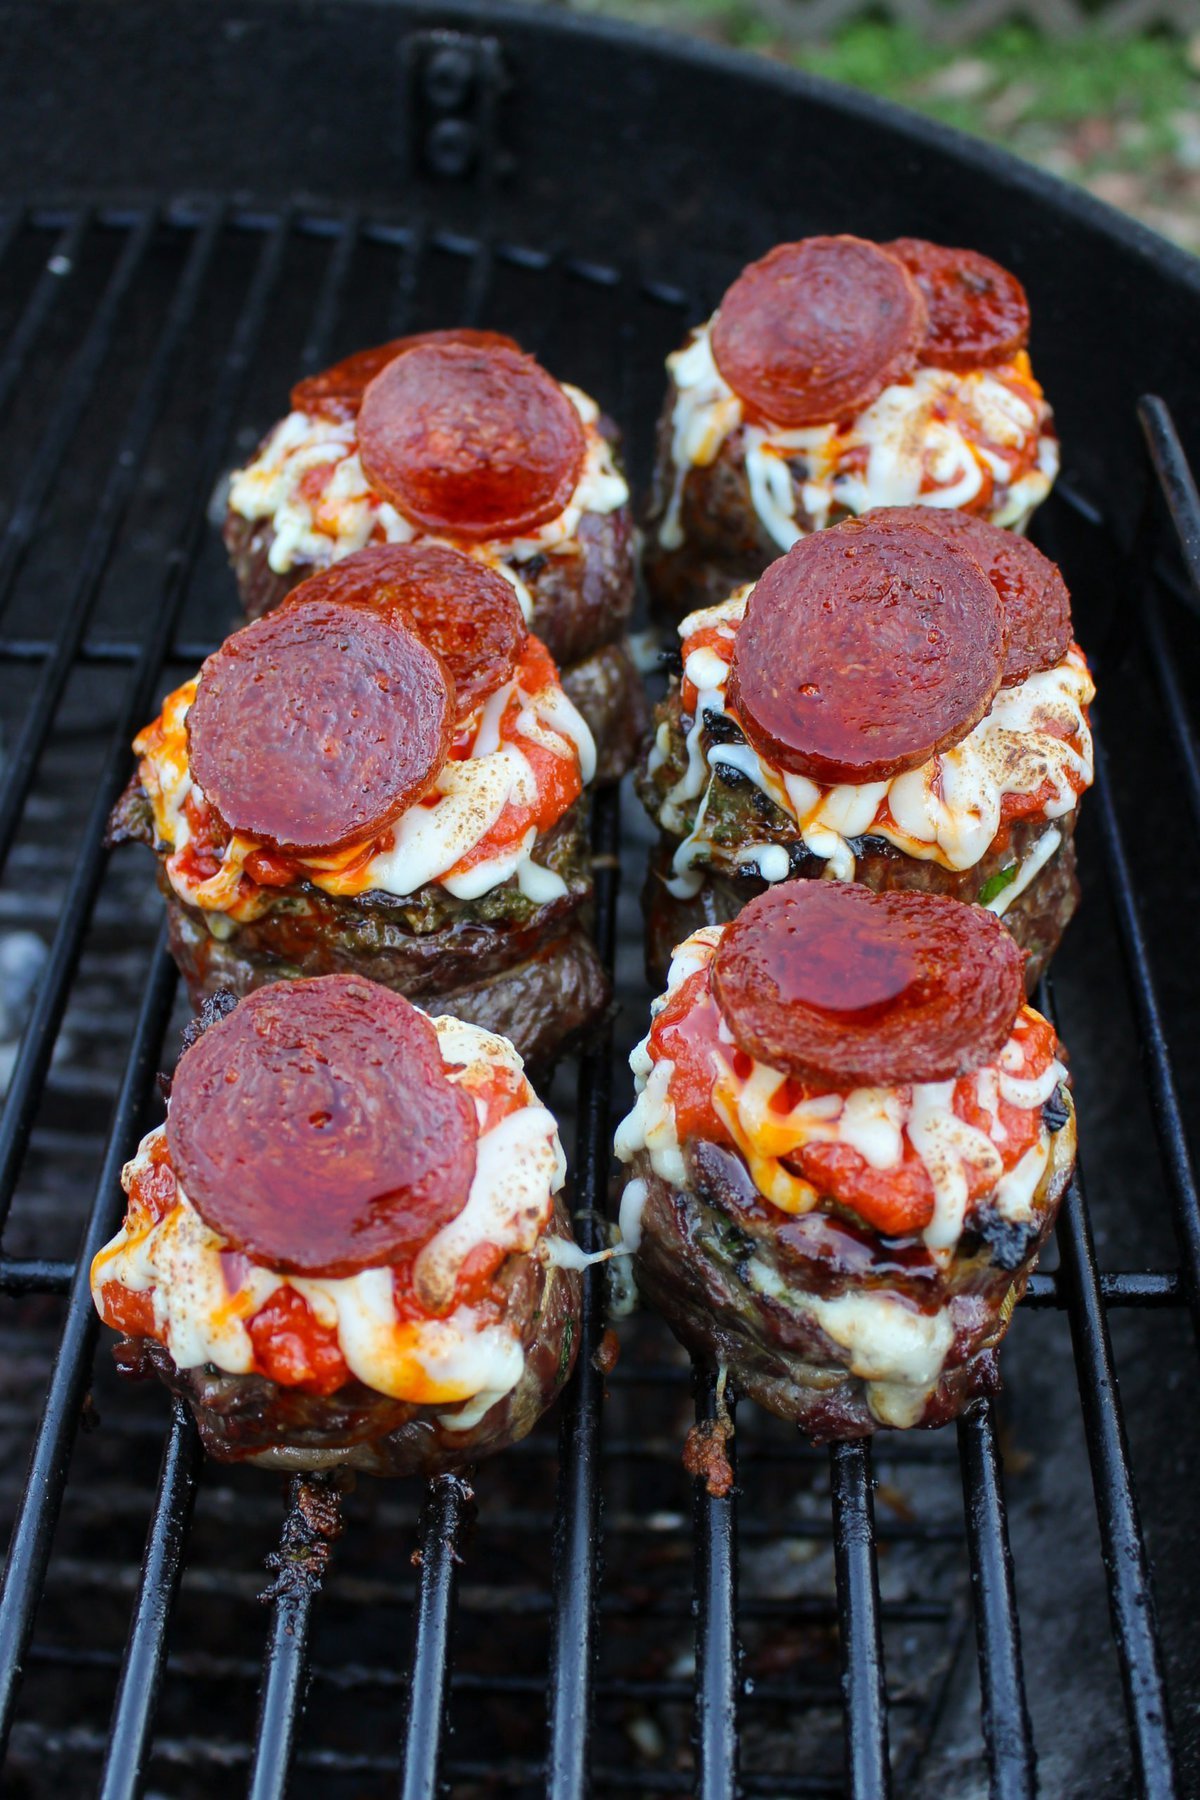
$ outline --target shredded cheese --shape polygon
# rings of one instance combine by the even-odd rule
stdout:
[[[1050,822],[1071,812],[1094,777],[1094,758],[1087,709],[1096,692],[1083,653],[1073,644],[1059,664],[998,692],[986,717],[962,740],[917,769],[877,783],[828,787],[775,767],[745,742],[703,744],[706,713],[729,717],[726,691],[736,633],[753,587],[748,585],[722,604],[690,614],[680,625],[685,677],[696,690],[695,712],[686,738],[687,768],[660,805],[660,825],[683,839],[674,855],[670,892],[683,899],[697,892],[703,879],[696,866],[753,862],[764,881],[785,880],[790,868],[783,846],[740,845],[735,853],[715,850],[705,824],[711,784],[722,767],[731,767],[750,780],[796,823],[797,836],[841,881],[854,879],[855,859],[851,840],[868,834],[886,839],[909,855],[958,871],[975,866],[987,853],[999,831],[1004,797],[1047,792],[1036,813]],[[1042,835],[1012,884],[998,896],[993,910],[1004,912],[1062,842],[1058,831]],[[662,735],[650,757],[650,773],[663,764],[669,741]],[[689,639],[717,630],[719,648],[708,640],[689,651]],[[689,829],[689,806],[700,801]]]
[[[794,429],[746,422],[741,401],[720,375],[711,349],[711,320],[693,332],[687,346],[666,358],[675,393],[671,424],[672,489],[657,535],[664,550],[683,546],[683,486],[690,469],[710,466],[727,440],[741,431],[740,450],[755,513],[774,543],[784,552],[808,531],[826,527],[835,511],[859,514],[874,507],[919,504],[974,510],[998,525],[1021,530],[1049,491],[1058,472],[1059,454],[1050,411],[1023,351],[999,367],[958,372],[930,367],[888,387],[842,430],[834,423]]]

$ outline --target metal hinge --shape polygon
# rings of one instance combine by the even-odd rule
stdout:
[[[446,182],[469,183],[487,188],[512,171],[513,159],[500,140],[501,100],[511,85],[505,71],[499,42],[496,38],[446,29],[413,33],[405,42],[410,153],[412,172]]]

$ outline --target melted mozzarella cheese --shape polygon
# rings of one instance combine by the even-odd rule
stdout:
[[[281,575],[300,565],[323,568],[363,548],[372,538],[400,544],[426,534],[370,488],[358,455],[356,422],[293,411],[275,426],[253,460],[231,477],[229,510],[250,521],[270,520],[273,534],[268,560],[272,570]],[[529,592],[512,566],[541,555],[577,553],[579,525],[585,513],[607,514],[628,503],[629,490],[613,459],[612,446],[598,429],[599,409],[594,400],[568,383],[560,384],[585,426],[585,456],[578,482],[563,512],[525,537],[458,546],[508,577],[516,588],[528,623],[531,607]],[[315,499],[307,490],[305,478],[323,467],[333,471]]]
[[[850,840],[868,834],[883,837],[911,856],[957,870],[973,867],[987,853],[999,830],[1004,796],[1049,790],[1038,814],[1051,821],[1074,810],[1080,789],[1091,785],[1094,769],[1092,740],[1086,710],[1096,693],[1085,659],[1074,645],[1057,665],[998,692],[986,717],[959,742],[919,768],[881,782],[828,787],[774,767],[747,742],[703,744],[705,713],[728,716],[725,696],[730,664],[706,643],[685,654],[684,673],[698,691],[694,717],[685,739],[687,768],[660,805],[662,827],[682,837],[667,886],[676,897],[689,898],[703,883],[697,866],[714,858],[705,820],[712,776],[723,766],[736,767],[793,820],[806,849],[828,862],[837,880],[853,880],[856,864]],[[720,605],[690,614],[678,628],[683,641],[715,626],[729,639],[743,616],[752,587],[747,585]],[[1044,833],[1009,887],[992,904],[1002,913],[1058,848],[1062,833]],[[754,862],[763,880],[785,880],[790,867],[782,845],[779,857],[764,857],[762,847],[751,844],[733,860]],[[687,808],[699,795],[700,805],[688,830]],[[875,822],[884,800],[888,813]]]
[[[874,507],[916,504],[972,508],[989,476],[995,486],[985,517],[1002,526],[1021,529],[1049,491],[1058,470],[1058,445],[1041,391],[1021,366],[960,372],[922,367],[907,381],[889,386],[840,434],[832,424],[794,429],[745,423],[742,404],[720,374],[711,350],[711,321],[694,332],[687,346],[666,358],[675,391],[671,428],[672,489],[659,529],[659,542],[668,551],[683,546],[682,487],[691,468],[711,466],[728,436],[743,428],[742,453],[754,512],[773,541],[785,552],[805,533],[797,518],[797,493],[812,530],[826,527],[835,508],[859,514]],[[1036,467],[1021,471],[1036,446]]]
[[[748,1266],[748,1279],[756,1291],[813,1320],[833,1343],[845,1353],[848,1370],[864,1382],[868,1408],[881,1423],[905,1430],[918,1422],[939,1379],[955,1337],[952,1315],[945,1306],[932,1314],[923,1313],[904,1294],[888,1289],[856,1290],[827,1298],[794,1290],[763,1258],[753,1257]]]
[[[1029,1155],[1005,1172],[1000,1147],[1006,1138],[997,1116],[998,1098],[1021,1110],[1038,1110],[1067,1076],[1062,1064],[1054,1060],[1035,1081],[1023,1080],[1013,1072],[1024,1067],[1024,1050],[1014,1034],[996,1061],[975,1074],[977,1100],[994,1122],[986,1133],[967,1123],[953,1109],[954,1081],[857,1089],[808,1097],[782,1112],[775,1102],[787,1079],[780,1071],[755,1060],[748,1077],[735,1076],[731,1057],[713,1051],[714,1107],[742,1156],[758,1191],[783,1213],[811,1211],[820,1198],[816,1188],[784,1166],[783,1159],[812,1143],[842,1143],[856,1150],[874,1170],[900,1168],[906,1138],[925,1167],[934,1192],[934,1214],[923,1235],[930,1255],[943,1264],[949,1261],[965,1226],[970,1179],[982,1175],[992,1186],[1005,1217],[1027,1218],[1049,1154],[1049,1130],[1042,1124],[1039,1135],[1040,1159]],[[617,1128],[614,1153],[625,1163],[645,1152],[655,1173],[674,1186],[686,1186],[687,1172],[670,1093],[674,1062],[651,1057],[647,1036],[629,1057],[637,1091],[634,1107]],[[712,960],[724,928],[707,926],[684,941],[673,958],[660,1008],[689,976]]]
[[[447,1404],[474,1398],[485,1410],[515,1386],[524,1368],[524,1351],[513,1327],[461,1305],[437,1319],[398,1319],[390,1267],[368,1269],[341,1279],[279,1275],[240,1256],[223,1264],[226,1241],[204,1223],[179,1186],[176,1206],[150,1227],[126,1224],[93,1260],[90,1285],[98,1307],[103,1283],[115,1281],[134,1292],[152,1290],[156,1329],[180,1369],[211,1363],[229,1373],[244,1374],[254,1368],[254,1350],[246,1324],[280,1286],[290,1286],[305,1298],[319,1322],[336,1331],[341,1352],[353,1375],[379,1393],[423,1404]],[[549,1221],[567,1170],[555,1122],[523,1077],[523,1061],[508,1040],[455,1018],[432,1019],[450,1080],[469,1085],[497,1067],[519,1080],[524,1103],[478,1137],[475,1172],[464,1209],[423,1247],[413,1268],[414,1287],[427,1305],[445,1307],[451,1301],[458,1272],[474,1247],[488,1243],[508,1253],[534,1251]],[[166,1130],[162,1126],[147,1135],[121,1177],[127,1192]],[[483,1413],[463,1411],[443,1419],[451,1429],[468,1429]],[[485,1105],[476,1098],[477,1119],[483,1124]]]
[[[533,860],[537,831],[533,826],[503,853],[452,873],[494,827],[506,805],[536,806],[539,791],[532,765],[517,743],[499,738],[499,723],[515,694],[522,703],[516,730],[529,742],[578,764],[585,785],[594,776],[597,752],[588,726],[556,680],[527,695],[517,677],[492,694],[481,709],[470,756],[445,761],[428,796],[401,815],[369,860],[362,862],[359,847],[336,856],[297,858],[302,878],[335,896],[375,890],[404,899],[435,880],[458,898],[471,901],[515,876],[523,894],[543,905],[568,893],[563,878]],[[157,838],[170,849],[165,870],[179,897],[202,910],[219,936],[214,916],[222,913],[246,923],[271,906],[271,890],[252,886],[247,893],[240,879],[245,860],[256,848],[255,842],[234,832],[217,873],[200,881],[182,855],[191,837],[185,804],[190,796],[203,803],[203,793],[191,776],[187,754],[186,717],[198,687],[193,680],[168,697],[159,720],[135,740],[141,777],[153,807]]]

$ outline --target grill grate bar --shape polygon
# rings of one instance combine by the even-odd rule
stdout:
[[[64,225],[27,302],[10,336],[0,363],[0,413],[6,408],[25,365],[26,360],[57,301],[64,291],[93,218],[91,209],[83,209]],[[8,220],[0,244],[0,260],[7,253],[23,221],[18,213]]]
[[[603,1271],[594,1265],[583,1272],[581,1332],[576,1371],[564,1400],[554,1546],[554,1605],[550,1665],[550,1712],[546,1775],[547,1800],[582,1800],[587,1793],[593,1671],[596,1652],[596,1592],[599,1575],[601,1418],[603,1378],[594,1361],[604,1324]],[[611,1084],[610,1025],[597,1027],[580,1062],[576,1143],[576,1236],[586,1253],[603,1248],[599,1224],[607,1189]],[[594,820],[596,942],[606,970],[614,965],[620,796],[610,789],[596,796]]]
[[[1180,1306],[1184,1304],[1185,1294],[1182,1279],[1176,1271],[1124,1271],[1098,1273],[1100,1295],[1107,1307],[1132,1307]],[[1064,1308],[1070,1304],[1070,1294],[1063,1288],[1061,1274],[1035,1274],[1031,1276],[1022,1306]]]
[[[82,640],[77,649],[77,659],[82,663],[95,665],[114,664],[135,664],[138,660],[141,648],[139,641],[102,638],[91,638]],[[20,663],[38,663],[54,655],[57,640],[0,636],[0,661]],[[216,640],[180,640],[169,647],[165,658],[167,662],[193,666],[204,660],[218,645]]]
[[[1141,1791],[1148,1800],[1172,1800],[1177,1794],[1172,1735],[1147,1555],[1141,1529],[1112,1351],[1101,1295],[1080,1163],[1063,1199],[1056,1229],[1062,1282],[1069,1295],[1069,1317],[1084,1426],[1090,1460],[1112,1620]],[[1052,987],[1043,979],[1037,1001],[1040,1010],[1054,1022]]]
[[[1032,1800],[1036,1790],[1035,1757],[1025,1691],[1016,1600],[993,1403],[990,1397],[958,1422],[958,1439],[966,1503],[985,1745],[991,1777],[991,1800]]]
[[[273,1600],[271,1620],[265,1647],[255,1735],[250,1755],[251,1769],[247,1790],[248,1800],[283,1800],[295,1754],[297,1733],[304,1695],[313,1591],[306,1583],[284,1588]]]
[[[281,272],[287,227],[282,223],[264,242],[246,303],[216,385],[207,431],[189,492],[193,495],[178,560],[167,583],[161,608],[150,622],[135,671],[125,691],[84,830],[81,847],[67,887],[48,962],[21,1039],[20,1050],[0,1120],[0,1224],[7,1217],[21,1163],[107,857],[104,836],[108,817],[128,765],[130,739],[143,722],[178,612],[183,605],[206,517],[207,498],[218,471],[233,411],[247,367],[265,322],[268,301]]]
[[[1144,396],[1139,406],[1139,416],[1154,470],[1174,525],[1193,589],[1200,591],[1200,495],[1166,402],[1155,396]]]
[[[1200,1200],[1168,1043],[1140,913],[1114,801],[1105,752],[1097,736],[1095,747],[1095,801],[1107,853],[1107,866],[1122,946],[1131,973],[1154,1120],[1171,1192],[1175,1225],[1183,1262],[1182,1274],[1194,1329],[1200,1337]]]
[[[185,1402],[177,1398],[172,1403],[172,1421],[164,1447],[159,1483],[148,1532],[141,1577],[121,1670],[99,1792],[101,1800],[138,1800],[149,1754],[153,1721],[164,1669],[167,1631],[179,1583],[201,1466],[200,1439]]]
[[[1166,404],[1154,397],[1145,397],[1138,410],[1153,467],[1168,508],[1190,578],[1193,599],[1200,595],[1200,497]],[[1148,583],[1143,606],[1144,626],[1155,674],[1167,705],[1167,714],[1184,775],[1194,819],[1200,829],[1200,756],[1182,687],[1168,647],[1157,594],[1152,583]]]
[[[65,603],[53,649],[44,662],[5,768],[0,798],[0,869],[8,856],[33,776],[66,684],[89,614],[98,594],[127,506],[132,496],[151,433],[162,407],[172,365],[184,331],[192,316],[216,246],[220,217],[214,213],[195,238],[157,345],[132,410],[83,551],[70,597]],[[138,248],[138,239],[130,239],[129,254]]]
[[[152,241],[158,221],[156,211],[149,210],[140,215],[136,226],[129,234],[91,319],[82,343],[73,360],[8,517],[0,543],[0,606],[4,603],[34,535],[43,508],[92,393],[112,343],[120,311]]]
[[[6,1750],[23,1660],[45,1576],[98,1326],[88,1286],[91,1260],[114,1230],[120,1207],[119,1172],[135,1146],[139,1121],[153,1079],[177,981],[174,965],[165,952],[165,926],[160,936],[129,1049],[103,1162],[99,1173],[73,1281],[63,1333],[30,1460],[28,1476],[14,1523],[0,1593],[0,1762]]]
[[[738,1700],[740,1688],[737,1630],[737,1523],[735,1491],[719,1498],[709,1493],[702,1477],[694,1481],[695,1590],[697,1602],[696,1644],[695,1725],[698,1773],[697,1800],[732,1800],[738,1791]],[[714,1423],[724,1410],[732,1429],[734,1408],[722,1395],[716,1378],[697,1371],[696,1426]],[[736,1451],[731,1428],[723,1449],[736,1480]]]
[[[890,1540],[936,1545],[960,1541],[958,1522],[908,1527],[874,1519],[870,1445],[840,1445],[831,1454],[832,1521],[744,1522],[748,1540],[834,1538],[838,1600],[737,1598],[737,1526],[733,1502],[696,1492],[696,1681],[593,1680],[598,1618],[678,1619],[686,1601],[599,1592],[602,1376],[592,1361],[603,1327],[603,1273],[587,1271],[581,1362],[564,1404],[556,1520],[554,1593],[479,1583],[456,1595],[456,1543],[469,1505],[459,1483],[431,1483],[421,1526],[422,1564],[415,1583],[344,1580],[346,1601],[414,1606],[411,1669],[366,1670],[363,1682],[404,1694],[406,1730],[395,1754],[350,1754],[299,1745],[314,1586],[276,1600],[266,1646],[257,1737],[252,1744],[150,1736],[162,1672],[192,1670],[186,1655],[167,1661],[166,1644],[195,1488],[199,1452],[187,1412],[175,1405],[141,1571],[123,1562],[79,1566],[84,1579],[135,1598],[102,1775],[105,1796],[136,1793],[147,1760],[246,1767],[254,1800],[283,1794],[290,1770],[400,1774],[404,1795],[430,1800],[441,1780],[526,1786],[576,1800],[597,1784],[717,1797],[889,1792],[888,1707],[926,1704],[902,1686],[886,1690],[881,1624],[903,1621],[945,1626],[954,1610],[938,1603],[880,1601],[876,1550]],[[1165,1035],[1107,773],[1102,764],[1100,811],[1117,911],[1151,1063],[1151,1086],[1187,1264],[1185,1271],[1097,1271],[1080,1179],[1067,1198],[1059,1228],[1061,1272],[1032,1278],[1028,1303],[1069,1312],[1118,1652],[1139,1773],[1152,1800],[1177,1792],[1148,1569],[1116,1388],[1105,1308],[1179,1306],[1200,1296],[1200,1214]],[[66,1325],[13,1538],[0,1640],[2,1750],[58,1515],[79,1403],[95,1337],[86,1287],[89,1246],[111,1231],[118,1149],[141,1115],[175,983],[160,948],[136,1028],[79,1262],[0,1256],[0,1292],[70,1294]],[[465,292],[473,315],[497,264],[560,269],[608,285],[615,273],[429,230],[263,211],[224,217],[264,240],[204,438],[203,468],[214,476],[292,231],[330,237],[332,245],[300,367],[316,368],[332,335],[360,241],[394,245],[401,253],[396,307],[405,328],[426,247],[471,261]],[[0,660],[40,665],[31,713],[42,719],[14,801],[0,788],[0,852],[12,835],[67,674],[81,662],[129,667],[133,724],[165,657],[195,664],[210,649],[172,640],[201,543],[203,511],[190,512],[167,590],[167,619],[145,645],[86,635],[86,620],[111,555],[159,404],[145,418],[140,452],[133,427],[161,360],[160,400],[168,382],[170,313],[125,429],[132,474],[111,476],[73,583],[73,608],[55,639],[0,637]],[[988,1403],[958,1425],[958,1448],[974,1594],[985,1738],[993,1795],[1018,1800],[1036,1790],[1034,1754],[1022,1683],[1020,1641],[993,1407]],[[537,1693],[538,1677],[459,1674],[449,1658],[455,1610],[549,1618],[552,1655],[547,1768],[520,1756],[488,1764],[443,1757],[445,1703],[450,1692]],[[125,741],[114,740],[65,909],[82,895],[74,932],[60,928],[18,1064],[19,1095],[0,1120],[0,1212],[7,1211],[105,859],[95,841],[101,794],[124,765]],[[736,1775],[737,1704],[835,1707],[840,1693],[847,1727],[846,1778],[814,1770]],[[696,1704],[697,1770],[590,1765],[591,1707],[596,1697]],[[832,1620],[841,1625],[841,1690],[816,1682],[740,1683],[738,1620]],[[581,1243],[597,1249],[608,1168],[609,1061],[606,1031],[581,1059],[576,1167]],[[1145,401],[1142,419],[1186,554],[1200,568],[1200,509],[1162,402]],[[1173,731],[1199,794],[1188,712],[1152,596],[1146,626]],[[29,1729],[50,1756],[105,1751],[100,1733]],[[598,872],[598,937],[611,965],[616,874],[603,859]],[[106,293],[142,234],[153,237],[154,215],[131,209],[99,219],[128,233]],[[596,851],[614,861],[620,833],[616,796],[597,802]],[[191,206],[187,271],[201,263],[202,234],[220,235],[214,209]],[[821,1456],[799,1444],[752,1446],[755,1461],[785,1464]],[[488,1520],[513,1531],[545,1532],[545,1512],[508,1510]],[[608,1451],[634,1459],[678,1455],[676,1446],[612,1439]],[[615,1379],[682,1384],[688,1369],[620,1369]],[[214,1594],[241,1581],[199,1568],[194,1591]],[[607,1521],[612,1533],[650,1530],[648,1520],[629,1510]],[[54,214],[63,236],[91,227],[92,214]],[[49,309],[63,282],[43,272],[34,288]],[[697,1418],[711,1416],[717,1399],[711,1380],[699,1392]],[[346,1666],[313,1673],[338,1688],[354,1686]],[[78,351],[58,404],[64,406],[84,353]],[[207,496],[213,481],[199,476],[188,491]],[[66,1557],[51,1576],[72,1579]],[[41,1055],[34,1081],[21,1072]]]
[[[420,1570],[414,1627],[412,1664],[403,1737],[401,1800],[434,1800],[439,1790],[439,1772],[450,1682],[449,1657],[459,1540],[472,1509],[473,1495],[470,1486],[457,1475],[443,1475],[430,1483],[423,1515],[420,1546]]]
[[[32,1293],[65,1293],[69,1290],[76,1265],[65,1260],[41,1258],[13,1258],[0,1256],[0,1292],[12,1295],[22,1295]]]
[[[851,1800],[887,1800],[891,1787],[888,1741],[887,1694],[883,1654],[872,1485],[870,1442],[859,1440],[834,1444],[830,1450],[830,1464],[847,1776]]]

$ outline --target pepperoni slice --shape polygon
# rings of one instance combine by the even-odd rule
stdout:
[[[425,792],[446,759],[455,715],[453,683],[438,657],[397,617],[317,599],[279,609],[233,634],[204,664],[187,724],[190,770],[227,825],[281,851],[303,855],[336,851],[371,839]]]
[[[512,537],[535,529],[564,511],[578,480],[587,443],[579,414],[563,390],[533,358],[503,346],[480,348],[454,342],[420,345],[393,362],[373,380],[364,397],[358,423],[359,454],[370,484],[418,525],[468,538]]]
[[[996,1057],[1009,1036],[1023,997],[1023,954],[992,912],[941,895],[902,891],[875,892],[861,885],[807,879],[781,884],[752,900],[725,931],[711,967],[716,1001],[738,1046],[749,1055],[804,1082],[841,1088],[956,1079]]]
[[[924,299],[929,317],[928,333],[920,352],[920,362],[957,371],[1007,361],[1027,343],[1030,323],[1029,304],[1022,283],[1009,271],[989,258],[971,250],[946,248],[920,239],[902,238],[884,246],[913,275]]]
[[[491,694],[511,678],[528,633],[513,586],[496,572],[449,546],[426,542],[406,545],[371,545],[300,584],[285,605],[316,599],[398,613],[439,656],[453,677],[459,721],[466,718]]]
[[[779,246],[748,267],[723,297],[712,331],[712,349],[721,375],[756,414],[786,428],[836,421],[859,412],[915,366],[926,327],[925,307],[915,283],[898,261],[872,242],[849,236],[811,238]]]
[[[290,398],[292,410],[342,419],[354,418],[358,413],[367,385],[389,364],[412,348],[431,343],[461,343],[477,347],[502,346],[517,350],[516,342],[503,334],[468,328],[454,328],[411,335],[355,353],[322,372],[303,379],[292,388]]]
[[[245,1255],[280,1272],[338,1278],[409,1258],[465,1206],[476,1162],[474,1110],[464,1091],[448,1080],[431,1021],[402,996],[353,974],[273,983],[252,993],[183,1055],[175,1074],[166,1128],[168,1145],[181,1186],[205,1223]]]
[[[1065,655],[1073,637],[1070,595],[1058,566],[1026,539],[970,514],[936,507],[880,508],[865,516],[915,522],[968,550],[986,573],[1000,596],[1004,617],[1005,651],[1002,686],[1016,686],[1034,672],[1054,667]]]
[[[972,555],[920,525],[878,514],[849,521],[806,538],[769,568],[754,588],[736,637],[727,694],[752,745],[774,766],[828,785],[879,781],[919,766],[966,735],[985,714],[998,688],[1004,651],[1000,598]]]

